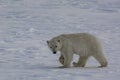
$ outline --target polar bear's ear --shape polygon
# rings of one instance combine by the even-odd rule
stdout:
[[[49,44],[49,41],[47,39],[47,44]]]

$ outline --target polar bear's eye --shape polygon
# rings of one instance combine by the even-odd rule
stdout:
[[[57,46],[54,47],[57,48]]]

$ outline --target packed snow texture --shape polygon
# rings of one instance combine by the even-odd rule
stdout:
[[[120,79],[120,44],[120,0],[0,0],[0,80],[116,80]],[[46,42],[48,40],[55,36],[62,34],[75,33],[82,33],[80,32],[85,32],[90,33],[99,37],[102,42],[103,42],[105,55],[107,57],[109,65],[105,68],[98,68],[96,67],[100,65],[99,64],[95,59],[91,57],[87,63],[86,67],[84,68],[76,68],[74,67],[61,69],[56,67],[61,66],[61,65],[58,60],[60,53],[53,55],[51,51],[48,48]],[[77,61],[78,56],[76,54],[74,57],[74,61]]]

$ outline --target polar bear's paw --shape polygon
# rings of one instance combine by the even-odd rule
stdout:
[[[85,64],[73,62],[73,66],[76,67],[85,67]]]
[[[79,67],[78,64],[79,63],[73,62],[73,66],[75,67]]]
[[[64,57],[62,55],[59,59],[60,63],[63,64],[64,64]]]

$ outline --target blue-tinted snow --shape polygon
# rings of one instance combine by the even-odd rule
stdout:
[[[118,0],[0,0],[0,80],[106,80],[104,79],[111,80],[118,80],[120,77],[120,62],[119,64],[120,58],[120,48],[119,44],[120,38],[120,1]],[[99,65],[95,59],[91,58],[88,62],[86,68],[73,68],[63,69],[55,68],[61,65],[60,64],[58,60],[58,58],[60,54],[54,55],[51,53],[46,44],[46,41],[57,35],[68,33],[78,33],[82,32],[87,32],[95,35],[99,37],[103,43],[104,44],[105,52],[106,57],[108,58],[109,66],[105,68],[95,68],[97,67],[94,67]],[[76,58],[77,56],[73,57]]]

